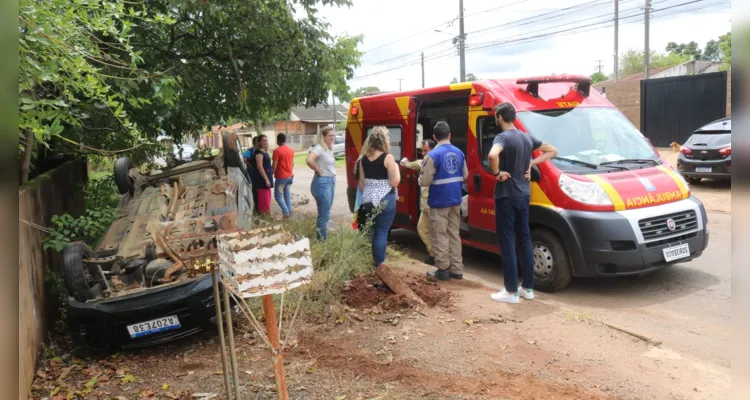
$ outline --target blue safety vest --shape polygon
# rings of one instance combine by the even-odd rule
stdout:
[[[446,208],[460,205],[462,201],[462,188],[464,179],[463,176],[465,160],[463,152],[451,144],[442,144],[437,146],[429,153],[429,157],[433,159],[435,168],[435,173],[432,184],[429,189],[428,204],[431,208]]]

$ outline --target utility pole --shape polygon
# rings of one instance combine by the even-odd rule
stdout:
[[[650,54],[649,43],[649,24],[651,3],[650,0],[645,0],[645,13],[644,11],[645,19],[645,38],[644,61],[644,79],[648,79],[650,74],[649,73]]]
[[[618,42],[619,18],[619,0],[615,0],[614,19],[614,79],[616,83],[619,73],[619,64],[618,66],[619,58]]]
[[[465,44],[464,21],[464,13],[463,0],[459,0],[459,43],[460,71],[460,82],[464,82],[466,77],[465,76]]]
[[[426,87],[425,86],[425,79],[424,60],[424,54],[422,51],[421,56],[421,61],[422,79],[422,88]]]
[[[336,108],[335,95],[332,90],[332,95],[333,113],[333,123],[334,133],[336,129]]]
[[[597,60],[598,62],[598,66],[597,68],[599,73],[602,73],[602,60]]]
[[[401,80],[402,82],[403,78],[397,78],[397,79],[399,82],[399,91],[401,91]]]

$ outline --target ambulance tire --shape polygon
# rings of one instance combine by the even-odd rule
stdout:
[[[535,266],[534,287],[540,291],[545,292],[553,292],[561,290],[568,286],[573,276],[572,268],[568,254],[562,242],[556,234],[549,230],[540,228],[532,229],[531,236]],[[540,274],[537,268],[544,269],[544,274]]]

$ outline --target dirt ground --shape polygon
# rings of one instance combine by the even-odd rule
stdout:
[[[489,301],[490,289],[469,280],[440,283],[423,278],[427,265],[405,260],[393,266],[405,274],[405,281],[432,306],[422,309],[414,308],[377,284],[377,278],[365,277],[351,281],[341,296],[346,306],[325,322],[302,321],[295,329],[284,359],[291,399],[698,399],[721,398],[727,389],[709,370],[684,368],[685,359],[665,356],[658,343],[599,322],[580,312],[566,310],[535,299],[516,307]],[[49,349],[36,377],[30,399],[221,399],[223,382],[218,340],[214,332],[207,333],[158,348],[85,358],[81,353],[71,353],[64,344]],[[262,341],[241,322],[235,327],[242,399],[275,399],[275,385],[268,352]]]

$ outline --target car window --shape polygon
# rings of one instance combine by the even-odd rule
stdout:
[[[389,133],[390,144],[391,150],[390,154],[392,154],[397,161],[401,159],[402,155],[401,145],[402,137],[402,130],[400,126],[387,126]],[[374,127],[371,126],[366,129],[366,137],[368,136]]]
[[[659,156],[644,137],[618,110],[609,108],[586,108],[580,107],[572,109],[519,112],[518,117],[532,135],[554,146],[558,151],[558,156],[597,165],[604,162],[626,159],[646,159],[658,161]],[[554,164],[561,168],[565,165],[564,161],[553,160]]]
[[[722,132],[720,133],[698,133],[691,135],[687,142],[684,144],[695,146],[722,146],[731,144],[731,133]]]
[[[334,144],[340,144],[344,143],[344,138],[342,137],[337,136],[334,141]]]
[[[698,131],[731,131],[731,119],[727,119],[725,120],[721,120],[710,123],[700,128]]]

